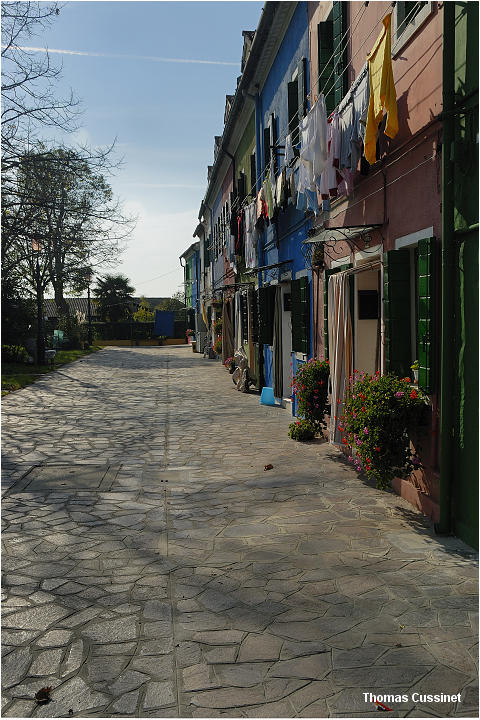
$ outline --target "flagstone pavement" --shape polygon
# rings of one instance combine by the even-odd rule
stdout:
[[[289,411],[260,405],[258,394],[239,394],[221,364],[192,353],[190,348],[108,348],[48,375],[3,400],[3,643],[2,704],[4,717],[368,717],[377,711],[368,695],[407,695],[407,702],[391,701],[392,717],[478,716],[477,647],[477,562],[473,551],[456,539],[435,537],[423,516],[393,493],[380,492],[360,479],[334,448],[319,441],[303,445],[288,439]],[[461,702],[421,702],[415,694],[461,693]],[[48,704],[35,703],[35,692],[49,685],[52,689]]]

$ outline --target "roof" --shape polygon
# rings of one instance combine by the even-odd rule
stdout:
[[[88,316],[88,298],[84,297],[77,298],[65,297],[71,315],[75,315],[76,311]],[[45,315],[50,318],[59,317],[59,313],[54,299],[44,299],[44,307]],[[156,306],[161,304],[161,303],[168,298],[162,297],[147,297],[150,309],[153,310]],[[96,302],[94,298],[91,298],[91,314],[94,318],[97,314],[96,309]],[[140,301],[140,297],[132,297],[132,305],[138,305]]]

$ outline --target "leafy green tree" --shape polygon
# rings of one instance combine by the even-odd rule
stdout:
[[[120,274],[118,275],[107,275],[97,280],[97,285],[93,290],[100,316],[105,320],[113,322],[118,322],[131,316],[131,308],[134,301],[132,296],[134,289],[130,284],[129,279]]]
[[[159,309],[163,311],[174,311],[181,310],[185,308],[185,297],[183,291],[178,291],[169,298],[164,299],[159,305]]]
[[[154,320],[155,312],[150,310],[150,307],[148,301],[145,296],[141,296],[140,299],[138,309],[133,315],[133,319],[137,322],[153,322]]]

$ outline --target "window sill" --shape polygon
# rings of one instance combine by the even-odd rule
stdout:
[[[433,2],[428,2],[404,29],[398,37],[396,28],[397,22],[397,17],[396,12],[394,18],[394,24],[392,42],[392,58],[396,57],[410,41],[420,28],[433,13]]]

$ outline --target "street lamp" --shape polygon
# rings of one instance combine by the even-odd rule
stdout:
[[[92,336],[91,313],[91,304],[90,285],[92,281],[92,273],[91,269],[87,269],[86,277],[85,277],[87,284],[87,296],[88,318],[88,337],[87,339],[89,347],[92,345]]]
[[[44,326],[43,289],[41,280],[39,256],[42,249],[42,245],[36,238],[31,240],[32,250],[36,257],[35,278],[37,309],[37,340],[36,344],[37,356],[37,362],[40,366],[45,363],[45,347]]]

